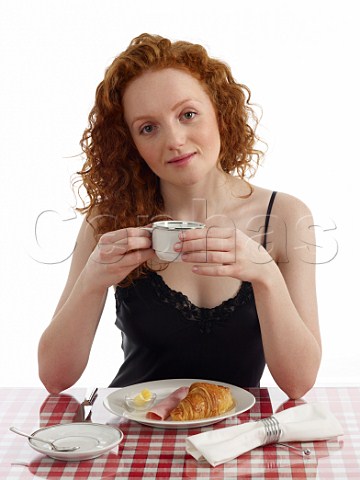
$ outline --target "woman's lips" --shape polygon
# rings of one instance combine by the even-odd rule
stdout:
[[[172,158],[172,159],[168,161],[168,164],[179,166],[187,164],[195,154],[194,151],[193,153],[187,154]]]

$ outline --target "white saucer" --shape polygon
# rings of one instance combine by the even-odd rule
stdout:
[[[33,438],[28,440],[31,447],[35,450],[57,460],[72,461],[80,461],[95,458],[109,451],[120,443],[123,438],[123,433],[118,429],[112,426],[102,424],[90,423],[70,423],[66,424],[60,424],[39,429],[32,433]],[[81,448],[74,451],[64,452],[55,451],[51,446],[36,440],[36,435],[40,438],[54,442],[56,441],[56,445],[60,447],[69,446],[77,446]]]

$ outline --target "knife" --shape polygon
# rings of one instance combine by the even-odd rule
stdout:
[[[92,389],[87,391],[85,397],[83,401],[78,407],[74,417],[72,421],[75,422],[84,422],[91,421],[92,406],[97,396],[97,394],[98,388],[94,388]]]

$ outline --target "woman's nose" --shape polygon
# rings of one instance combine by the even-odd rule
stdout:
[[[166,134],[166,138],[167,148],[169,148],[169,150],[175,150],[184,145],[186,136],[184,131],[184,127],[178,124],[176,125],[172,125],[167,128]]]

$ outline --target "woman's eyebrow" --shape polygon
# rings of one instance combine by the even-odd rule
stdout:
[[[200,102],[202,101],[191,98],[187,98],[183,100],[181,100],[175,104],[171,107],[171,111],[174,111],[180,107],[184,104],[191,102],[202,103]],[[134,118],[134,119],[131,124],[132,128],[136,122],[146,120],[151,120],[153,116],[152,114],[146,115],[145,113],[144,115],[140,115]]]
[[[185,99],[180,101],[175,104],[171,109],[171,111],[174,111],[181,106],[186,103],[191,102],[197,102],[199,101],[192,98],[187,98]]]

